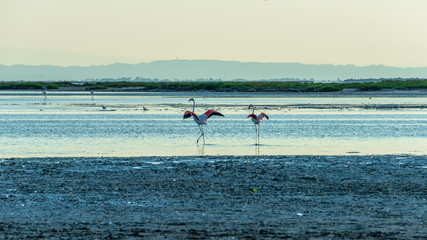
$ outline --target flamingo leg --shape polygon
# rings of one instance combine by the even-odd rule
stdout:
[[[255,145],[257,145],[257,133],[258,131],[256,123],[254,126],[255,128]]]
[[[201,134],[198,138],[196,142],[197,143],[198,143],[200,138],[203,136],[203,140],[205,143],[204,135],[203,126],[202,125],[198,125],[201,132]]]
[[[205,140],[203,127],[201,124],[201,128],[203,137],[203,141],[205,144]]]
[[[199,141],[200,137],[202,137],[203,133],[201,127],[201,125],[197,125],[199,126],[199,131],[200,129],[201,134],[198,138],[196,142],[197,144]]]

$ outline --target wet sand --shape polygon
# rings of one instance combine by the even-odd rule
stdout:
[[[57,238],[108,239],[157,238],[188,239],[229,239],[233,237],[245,239],[270,239],[274,238],[307,239],[425,239],[427,232],[427,156],[259,156],[153,157],[127,158],[58,158],[0,159],[0,236],[4,239]]]

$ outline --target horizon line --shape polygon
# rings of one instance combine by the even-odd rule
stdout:
[[[169,62],[178,61],[203,61],[222,62],[245,63],[271,64],[298,64],[302,65],[325,66],[341,66],[364,67],[384,67],[405,69],[416,68],[427,68],[427,66],[422,67],[420,66],[396,66],[380,64],[360,65],[354,64],[348,63],[350,64],[343,64],[321,63],[313,63],[291,62],[275,62],[249,61],[229,60],[207,59],[159,59],[161,60],[143,61],[136,63],[132,63],[120,62],[120,61],[107,64],[78,65],[65,65],[43,64],[18,64],[20,63],[12,64],[4,64],[0,63],[1,66],[13,67],[14,66],[25,66],[40,67],[45,66],[66,68],[71,67],[98,67],[115,65],[119,64],[128,65],[133,65],[148,64],[156,62],[162,62],[171,61]]]

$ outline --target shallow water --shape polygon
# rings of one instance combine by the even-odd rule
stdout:
[[[183,112],[192,108],[187,96],[175,96],[168,94],[146,94],[106,93],[94,96],[93,101],[88,93],[49,93],[46,99],[39,93],[21,93],[7,92],[0,95],[0,157],[86,156],[169,156],[198,155],[329,155],[404,154],[427,155],[427,112],[423,110],[370,110],[356,109],[334,110],[329,109],[321,110],[312,109],[304,110],[271,107],[271,105],[290,104],[325,103],[339,104],[344,103],[365,103],[371,101],[380,104],[403,104],[408,103],[427,104],[427,98],[344,98],[328,97],[316,98],[256,97],[210,97],[206,99],[197,99],[196,113],[204,112],[206,106],[219,106],[214,109],[223,113],[226,117],[212,117],[204,128],[205,132],[205,144],[195,144],[200,131],[192,119],[182,119]],[[256,113],[264,110],[269,116],[271,120],[264,120],[261,125],[260,145],[256,146],[254,124],[246,117],[250,112],[245,106],[250,103],[269,106],[256,109]],[[101,109],[100,105],[107,105],[106,111]],[[143,111],[142,106],[147,107],[149,111]]]
[[[205,93],[201,92],[172,92],[168,93],[150,92],[96,92],[92,97],[89,92],[48,92],[45,99],[40,91],[0,91],[0,105],[15,104],[15,105],[24,104],[35,104],[39,103],[62,104],[90,104],[94,103],[107,104],[185,104],[190,97],[194,97],[201,104],[243,104],[245,105],[254,104],[254,99],[256,99],[255,103],[261,105],[300,104],[427,104],[427,96],[407,97],[389,97],[377,96],[370,97],[345,95],[341,96],[337,95],[331,96],[308,96],[310,97],[292,95],[274,94],[233,93],[223,93],[215,95],[215,93],[210,93],[205,97]]]

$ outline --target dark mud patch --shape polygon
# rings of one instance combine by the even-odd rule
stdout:
[[[0,237],[5,238],[95,238],[99,239],[164,238],[195,239],[220,238],[267,239],[274,238],[307,239],[315,238],[324,239],[414,239],[427,237],[427,156],[326,156],[226,157],[170,157],[114,158],[70,158],[8,159],[0,160]]]

